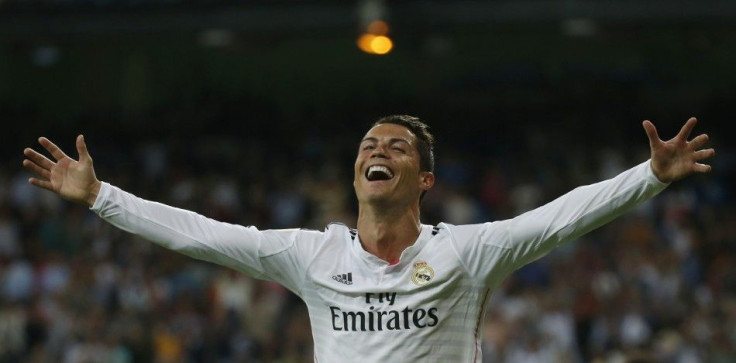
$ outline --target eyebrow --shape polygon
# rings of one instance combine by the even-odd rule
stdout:
[[[401,138],[392,138],[389,140],[389,144],[393,144],[397,142],[403,142],[408,144],[411,145],[411,144],[408,140]],[[364,142],[369,141],[374,142],[378,142],[378,140],[376,137],[368,136],[361,140],[361,144]]]

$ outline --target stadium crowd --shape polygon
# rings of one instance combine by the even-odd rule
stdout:
[[[23,147],[37,147],[34,137],[46,136],[76,157],[72,141],[83,131],[100,179],[139,196],[197,212],[218,220],[266,229],[300,227],[322,230],[330,221],[355,226],[357,207],[352,187],[352,167],[360,137],[370,123],[352,124],[356,116],[374,112],[377,105],[394,113],[411,112],[426,120],[437,138],[437,183],[422,202],[422,223],[474,223],[510,218],[544,203],[577,186],[603,180],[646,159],[648,148],[638,117],[652,117],[664,140],[675,135],[665,121],[679,125],[690,115],[701,119],[694,133],[707,132],[715,143],[730,137],[725,131],[734,114],[733,34],[727,21],[707,21],[719,29],[715,36],[692,25],[667,26],[652,22],[664,34],[661,42],[649,40],[627,54],[627,39],[647,38],[644,26],[626,25],[621,33],[603,31],[602,66],[591,67],[574,44],[588,45],[588,38],[561,46],[523,43],[523,32],[503,28],[504,42],[453,48],[439,37],[436,53],[409,53],[410,63],[386,62],[386,75],[350,67],[334,72],[335,56],[311,68],[293,61],[315,50],[298,47],[290,53],[267,40],[265,50],[245,41],[222,63],[160,43],[132,39],[142,49],[120,47],[118,42],[80,32],[81,45],[61,50],[67,76],[48,68],[58,55],[51,46],[34,53],[23,44],[54,38],[44,12],[86,9],[159,7],[241,3],[237,1],[159,0],[0,0],[0,12],[12,19],[18,14],[41,14],[36,37],[4,42],[0,100],[3,130],[0,146],[0,362],[173,362],[313,362],[312,339],[305,304],[281,286],[175,253],[104,223],[90,211],[30,185],[21,164]],[[482,325],[484,362],[622,363],[626,361],[679,363],[736,362],[736,153],[724,141],[712,163],[714,173],[679,181],[639,208],[517,271],[491,296]],[[510,56],[507,68],[471,56],[488,51],[493,61],[518,41],[524,63]],[[259,52],[279,54],[274,69],[250,80],[251,68],[271,61],[258,58]],[[23,68],[29,53],[36,55],[38,68]],[[460,54],[454,61],[441,51],[446,48]],[[110,58],[126,60],[119,68]]]
[[[253,279],[219,266],[190,259],[113,228],[79,205],[72,205],[30,185],[18,161],[16,170],[9,166],[0,173],[0,361],[129,362],[303,362],[312,361],[310,328],[303,302],[277,284]],[[635,355],[645,361],[674,362],[731,362],[736,358],[736,217],[727,180],[717,174],[678,183],[638,209],[516,272],[491,298],[484,322],[484,362],[622,362]],[[351,155],[334,156],[336,139],[348,150],[358,143],[348,137],[310,138],[272,155],[273,143],[246,135],[239,139],[228,135],[186,140],[187,148],[178,147],[169,140],[145,140],[124,150],[87,138],[100,178],[147,198],[196,211],[218,220],[267,228],[302,227],[320,229],[333,220],[353,225],[356,211],[352,188]],[[498,153],[479,158],[441,144],[438,151],[438,183],[423,202],[423,223],[472,223],[511,217],[551,199],[572,187],[606,178],[647,158],[646,154],[628,152],[623,141],[598,152],[572,152],[570,143],[543,143],[542,154],[574,156],[542,164],[534,150],[510,161],[508,154]],[[530,135],[535,143],[554,135]]]
[[[33,138],[3,142],[3,163],[0,169],[0,361],[199,362],[288,362],[312,360],[310,331],[304,304],[284,288],[172,252],[109,226],[80,205],[72,205],[28,184],[21,165],[22,147],[33,146]],[[733,151],[719,142],[729,113],[727,98],[713,96],[695,132],[708,132],[719,153],[712,162],[714,173],[677,182],[640,208],[519,270],[491,297],[484,323],[484,360],[498,362],[543,362],[620,361],[633,354],[666,362],[723,362],[736,360],[736,213],[733,191],[735,160]],[[360,137],[369,124],[345,121],[370,112],[372,103],[331,106],[303,120],[284,121],[270,106],[216,95],[173,103],[134,122],[111,122],[109,113],[84,116],[75,128],[84,133],[100,178],[142,197],[195,211],[221,221],[268,228],[302,227],[320,229],[334,220],[354,227],[357,207],[352,188],[352,166]],[[463,115],[439,110],[421,113],[437,137],[437,183],[422,203],[422,223],[471,223],[510,218],[554,198],[575,187],[607,178],[648,158],[645,136],[630,105],[639,102],[678,123],[683,118],[672,105],[689,105],[690,88],[683,85],[678,97],[660,100],[662,92],[636,92],[636,86],[620,80],[601,87],[594,82],[540,83],[530,93],[527,86],[499,83],[471,92],[453,84],[441,101],[445,106],[482,98],[481,106],[463,107]],[[71,153],[74,129],[38,120],[16,130],[19,136],[40,131]],[[401,105],[387,96],[374,101],[401,110]],[[239,129],[226,128],[227,120],[239,120],[249,114]],[[663,139],[675,133],[655,118]],[[29,120],[28,111],[18,111],[8,119]],[[455,122],[458,117],[486,122]]]

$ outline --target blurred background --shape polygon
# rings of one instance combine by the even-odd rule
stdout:
[[[435,1],[42,0],[0,0],[0,362],[312,362],[311,334],[304,304],[284,288],[174,253],[108,226],[86,209],[31,187],[21,166],[23,147],[37,147],[37,136],[48,136],[75,157],[74,136],[83,132],[100,178],[142,197],[186,208],[219,220],[264,228],[304,227],[321,229],[332,220],[355,226],[356,208],[352,186],[352,167],[359,140],[375,118],[396,113],[417,115],[430,124],[437,138],[437,183],[423,203],[422,222],[470,223],[509,218],[552,199],[575,187],[608,178],[648,158],[648,143],[640,121],[652,119],[664,139],[672,138],[690,115],[700,118],[695,133],[708,132],[717,151],[712,174],[683,180],[629,214],[519,270],[492,296],[483,325],[484,362],[621,362],[631,359],[665,362],[736,362],[736,213],[734,199],[736,157],[727,130],[736,111],[736,3],[731,1],[621,1],[617,0]]]

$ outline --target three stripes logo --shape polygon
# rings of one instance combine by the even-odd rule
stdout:
[[[332,276],[332,279],[339,282],[348,285],[353,285],[352,272],[350,272],[346,274],[339,274]]]

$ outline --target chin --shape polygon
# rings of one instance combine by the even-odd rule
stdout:
[[[386,192],[372,192],[368,193],[364,193],[358,198],[359,202],[363,203],[374,204],[380,204],[389,203],[395,198],[392,198],[393,194]]]

